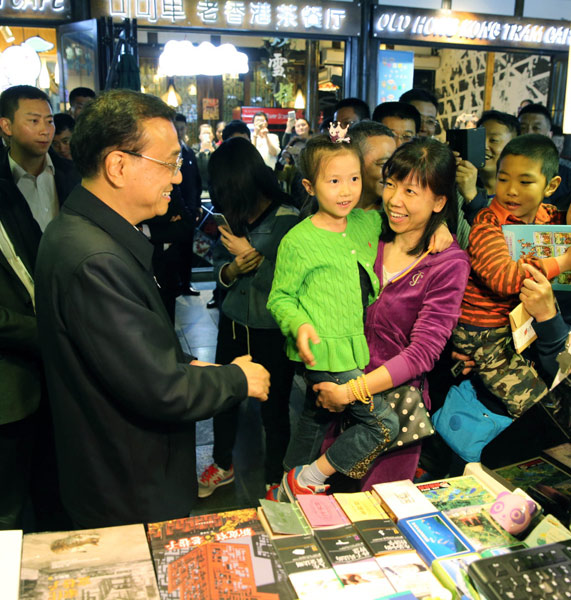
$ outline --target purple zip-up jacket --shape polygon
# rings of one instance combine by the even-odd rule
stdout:
[[[460,315],[460,306],[470,271],[469,257],[454,241],[448,249],[440,253],[427,255],[410,273],[386,286],[376,301],[368,308],[365,329],[371,359],[365,371],[369,372],[383,365],[388,369],[395,387],[407,382],[418,386],[422,375],[430,371],[439,357]],[[370,489],[374,483],[413,478],[420,454],[421,444],[415,444],[378,458],[361,482],[363,489]],[[380,242],[374,270],[382,283],[383,277],[382,273],[384,242]],[[425,380],[424,397],[426,406],[430,408],[428,386]]]

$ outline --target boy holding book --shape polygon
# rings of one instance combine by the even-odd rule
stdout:
[[[474,221],[470,235],[468,252],[471,260],[471,272],[462,304],[459,324],[453,333],[453,344],[458,351],[470,356],[475,363],[480,377],[486,388],[503,402],[510,416],[517,418],[547,393],[548,389],[535,370],[513,347],[508,315],[519,302],[518,294],[528,273],[522,266],[526,262],[540,269],[550,279],[571,268],[571,247],[562,256],[541,259],[527,258],[512,261],[502,230],[502,224],[559,224],[565,221],[554,205],[542,203],[555,192],[559,184],[557,150],[552,141],[544,136],[531,134],[512,139],[500,154],[495,196],[490,205],[479,212]]]

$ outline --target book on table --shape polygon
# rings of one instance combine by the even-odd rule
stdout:
[[[236,590],[240,590],[241,598],[273,600],[296,597],[285,571],[268,536],[258,518],[256,509],[251,508],[148,524],[148,535],[160,593],[162,600],[179,600],[183,598],[214,598],[230,596]]]
[[[103,589],[107,598],[135,598],[139,600],[157,600],[159,596],[155,575],[143,524],[131,525],[66,532],[53,532],[24,535],[20,588],[20,600],[50,600],[62,598],[101,598]]]
[[[483,505],[493,503],[496,498],[496,494],[487,489],[485,485],[478,480],[475,476],[467,475],[449,478],[416,484],[417,487],[436,509],[441,511],[477,505]]]

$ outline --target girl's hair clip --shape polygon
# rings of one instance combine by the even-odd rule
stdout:
[[[337,143],[345,142],[346,143],[350,143],[350,137],[346,135],[349,125],[343,128],[338,120],[329,124],[329,135],[332,142]]]

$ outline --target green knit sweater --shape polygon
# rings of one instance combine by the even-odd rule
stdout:
[[[370,304],[379,294],[379,281],[373,270],[381,227],[380,215],[375,209],[367,212],[355,208],[348,216],[346,229],[343,233],[333,232],[317,228],[309,217],[291,229],[281,241],[278,251],[273,283],[267,306],[286,338],[287,355],[293,360],[300,362],[296,347],[297,329],[306,322],[313,325],[321,341],[311,347],[317,364],[310,369],[337,372],[358,368],[362,369],[369,363],[369,354],[363,327],[363,315],[358,263],[366,270],[372,282],[374,295],[369,297]]]

